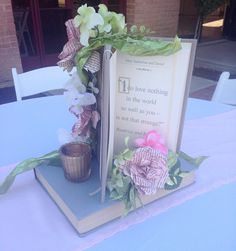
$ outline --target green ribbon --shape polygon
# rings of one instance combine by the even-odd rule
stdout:
[[[0,194],[2,194],[6,193],[15,180],[16,176],[27,171],[31,170],[40,165],[44,163],[44,162],[48,162],[48,164],[52,165],[56,165],[58,164],[60,160],[58,151],[54,151],[52,152],[51,152],[38,158],[31,158],[27,159],[16,165],[16,166],[5,179],[1,185],[0,186]]]

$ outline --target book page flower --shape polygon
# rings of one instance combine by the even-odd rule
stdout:
[[[60,60],[57,64],[65,69],[70,72],[73,68],[74,64],[75,66],[74,58],[78,50],[79,51],[82,47],[82,46],[79,40],[80,36],[80,34],[79,29],[75,27],[73,19],[69,19],[69,20],[65,22],[68,40],[68,42],[64,45],[63,50],[58,57]]]
[[[163,137],[158,133],[154,130],[152,130],[145,134],[143,138],[139,138],[134,141],[136,142],[134,142],[137,147],[150,147],[161,152],[162,154],[167,155],[168,151],[168,149],[165,145],[165,142]]]
[[[167,160],[167,156],[160,152],[150,147],[143,147],[135,150],[131,160],[127,160],[119,166],[123,173],[131,178],[133,182],[135,187],[139,193],[147,195],[156,193],[158,188],[163,188],[166,181],[168,175]]]
[[[78,9],[78,15],[76,15],[74,19],[75,25],[77,27],[79,27],[80,31],[80,43],[84,46],[89,46],[88,39],[89,41],[90,33],[91,29],[99,25],[103,25],[104,23],[104,21],[101,15],[95,12],[95,9],[92,7],[87,7],[87,3],[79,8]]]

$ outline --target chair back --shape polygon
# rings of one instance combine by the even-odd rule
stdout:
[[[33,95],[53,90],[64,89],[64,86],[71,76],[71,73],[69,73],[58,66],[49,66],[51,67],[46,67],[37,69],[23,73],[18,74],[16,68],[12,68],[12,72],[14,83],[17,101],[20,101],[24,97]],[[75,70],[74,68],[73,71]]]
[[[218,81],[217,85],[212,98],[212,101],[217,102],[223,103],[225,104],[236,105],[236,79],[229,79],[230,75],[230,73],[228,72],[223,72],[220,77]]]

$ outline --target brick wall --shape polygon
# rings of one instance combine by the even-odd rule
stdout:
[[[180,4],[180,0],[145,0],[147,1],[139,0],[127,0],[127,19],[128,25],[136,24],[137,25],[144,25],[150,28],[159,36],[175,36],[177,33],[178,21]]]
[[[15,67],[20,71],[22,70],[21,61],[19,51],[16,34],[13,16],[12,8],[11,4],[11,0],[0,0],[0,86],[1,88],[1,83],[10,81],[12,80],[11,71],[11,67]]]

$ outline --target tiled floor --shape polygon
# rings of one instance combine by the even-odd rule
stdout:
[[[211,100],[213,94],[215,89],[215,86],[211,86],[207,87],[203,89],[197,91],[190,94],[189,96],[193,98],[208,100]]]
[[[195,78],[199,78],[200,80],[200,82],[198,83],[194,83],[195,85],[199,85],[198,86],[190,88],[190,94],[189,96],[193,98],[208,100],[211,100],[213,94],[216,86],[216,84],[221,74],[221,72],[209,69],[203,68],[194,68],[193,74]],[[206,80],[205,88],[202,86],[205,86],[201,82],[201,81],[205,82],[202,80]],[[232,77],[234,77],[233,74]],[[195,88],[198,87],[200,88]]]

